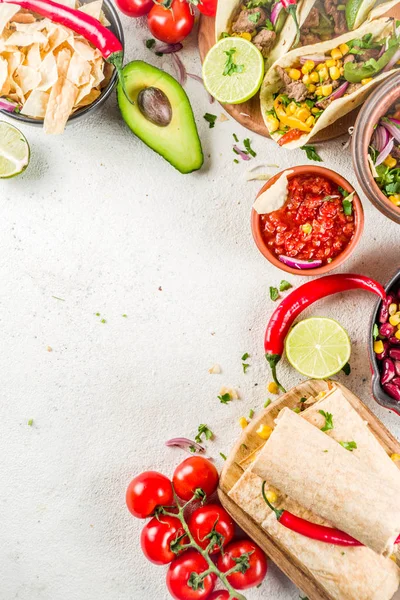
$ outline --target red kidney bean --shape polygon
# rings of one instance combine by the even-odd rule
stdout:
[[[383,343],[384,349],[382,353],[376,355],[376,356],[378,360],[382,360],[387,357],[389,349],[389,345],[388,341],[384,340]]]
[[[389,383],[385,385],[384,384],[383,388],[386,393],[390,396],[397,401],[400,401],[400,387],[399,387],[392,383]]]
[[[379,329],[379,334],[383,337],[387,338],[392,337],[395,331],[395,327],[388,322],[383,324],[382,324]]]
[[[389,358],[387,358],[383,360],[382,369],[381,380],[381,384],[384,385],[388,383],[394,378],[396,373],[395,371],[394,362]]]
[[[390,348],[389,351],[389,355],[392,359],[396,360],[400,360],[400,348]]]
[[[379,322],[381,323],[385,323],[388,321],[389,315],[388,309],[390,304],[393,303],[393,297],[394,296],[391,295],[387,296],[386,300],[382,301],[382,304],[379,315]]]
[[[396,377],[392,379],[391,383],[397,386],[398,387],[400,387],[400,377]]]
[[[397,338],[393,336],[389,338],[389,342],[391,346],[392,345],[396,346],[400,345],[400,339]]]
[[[396,375],[400,377],[400,361],[395,361],[394,363]]]

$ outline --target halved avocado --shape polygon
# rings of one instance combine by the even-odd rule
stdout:
[[[182,87],[174,78],[165,72],[142,61],[134,61],[127,64],[122,70],[127,94],[134,104],[130,104],[119,82],[117,89],[118,103],[124,120],[133,132],[147,145],[163,157],[182,173],[188,173],[200,169],[204,160],[201,144],[189,99]]]

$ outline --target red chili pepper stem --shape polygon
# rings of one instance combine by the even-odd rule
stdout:
[[[281,355],[277,354],[271,354],[265,353],[265,357],[269,364],[271,369],[272,376],[274,381],[277,385],[280,390],[284,393],[286,393],[286,390],[279,381],[277,377],[276,370],[277,365],[281,358]]]
[[[281,518],[284,512],[284,510],[282,510],[278,509],[271,504],[266,495],[265,489],[266,485],[266,481],[263,481],[262,486],[262,495],[264,500],[269,507],[275,514],[278,521],[280,521]]]

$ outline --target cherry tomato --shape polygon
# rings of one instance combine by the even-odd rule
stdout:
[[[157,506],[170,506],[174,503],[174,499],[171,481],[163,475],[154,471],[149,471],[141,474],[134,478],[130,483],[127,489],[126,496],[126,502],[129,510],[136,518],[147,518],[153,514]]]
[[[116,3],[120,11],[124,13],[125,15],[137,18],[148,14],[153,6],[153,0],[116,0]]]
[[[194,24],[194,17],[191,11],[191,6],[185,1],[177,0],[173,0],[169,9],[158,2],[155,2],[148,15],[148,26],[150,31],[154,37],[166,43],[170,44],[179,43],[188,36],[192,29]]]
[[[171,544],[183,535],[184,531],[178,518],[160,514],[159,518],[152,518],[144,527],[141,534],[141,547],[144,554],[149,561],[158,565],[162,565],[170,563],[177,555],[171,548]],[[181,543],[188,543],[188,538],[182,538]]]
[[[266,575],[268,566],[266,557],[262,550],[251,540],[240,540],[230,543],[225,549],[224,554],[218,558],[217,566],[221,572],[226,572],[237,564],[234,559],[238,558],[245,553],[251,553],[248,559],[250,567],[243,573],[238,571],[227,577],[229,582],[235,589],[239,590],[250,588],[258,585],[262,582]]]
[[[167,586],[170,593],[176,600],[200,600],[208,598],[214,588],[216,579],[216,575],[212,573],[206,576],[202,585],[195,589],[187,584],[193,572],[194,573],[200,574],[208,569],[208,564],[201,554],[194,550],[189,550],[175,559],[170,566],[167,575]]]
[[[206,549],[210,542],[210,538],[208,536],[215,526],[216,533],[221,535],[220,540],[224,548],[233,538],[235,527],[232,519],[224,508],[215,504],[210,504],[198,508],[193,512],[189,519],[188,524],[190,530],[195,540],[201,548]],[[217,536],[216,543],[211,550],[210,555],[220,551],[221,547],[218,542],[218,534]]]
[[[207,16],[215,17],[216,16],[217,6],[218,0],[199,0],[197,4],[196,5],[199,11],[203,14]],[[222,2],[225,0],[221,0]]]
[[[193,456],[183,461],[176,469],[173,475],[173,485],[178,496],[182,499],[187,501],[191,499],[197,489],[201,489],[208,497],[217,489],[219,477],[217,470],[213,464],[208,460],[200,456]]]
[[[226,590],[217,590],[212,593],[207,600],[228,600],[231,598],[228,591]]]

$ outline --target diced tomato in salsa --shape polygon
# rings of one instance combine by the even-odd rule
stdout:
[[[331,261],[345,249],[353,237],[355,230],[354,210],[351,215],[345,216],[343,208],[343,197],[337,185],[324,177],[311,175],[301,175],[290,179],[288,185],[288,196],[285,205],[279,210],[261,216],[261,221],[263,225],[263,236],[269,248],[276,256],[284,255],[304,260],[320,259],[325,264]]]

